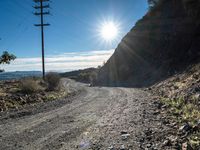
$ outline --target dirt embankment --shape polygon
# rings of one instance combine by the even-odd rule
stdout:
[[[186,148],[195,150],[200,148],[200,64],[197,64],[190,67],[182,73],[174,76],[153,86],[150,90],[156,95],[158,95],[157,100],[157,105],[159,109],[158,112],[163,114],[167,118],[169,126],[171,124],[171,132],[172,130],[171,136],[178,141],[184,143]],[[175,141],[167,144],[176,144]]]

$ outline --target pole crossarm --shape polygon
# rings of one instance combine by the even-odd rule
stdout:
[[[36,3],[43,2],[49,2],[51,0],[32,0]]]
[[[38,13],[36,12],[33,14],[37,16],[45,15],[49,15],[50,13],[51,12],[46,12],[40,13],[42,12]]]
[[[46,24],[34,24],[34,26],[50,26],[50,24],[48,23]]]
[[[44,5],[43,8],[50,8],[49,3],[48,5]],[[35,9],[41,9],[41,6],[34,6]]]

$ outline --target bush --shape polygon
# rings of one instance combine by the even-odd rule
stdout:
[[[48,85],[48,90],[52,90],[50,91],[55,90],[58,88],[60,81],[60,75],[57,73],[51,72],[47,74],[45,78],[46,81]]]
[[[98,73],[94,71],[94,73],[93,71],[90,75],[90,82],[91,86],[94,86],[98,78]]]
[[[80,73],[78,76],[78,81],[85,82],[89,82],[90,73],[88,72],[82,72],[84,73]]]
[[[36,81],[37,80],[35,80],[32,78],[25,78],[21,80],[20,84],[20,88],[23,93],[30,94],[35,92],[39,90],[39,87]]]

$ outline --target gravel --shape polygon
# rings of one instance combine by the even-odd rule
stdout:
[[[139,89],[127,88],[90,87],[86,84],[79,83],[66,79],[66,87],[81,92],[73,97],[49,103],[44,103],[37,106],[28,107],[22,111],[6,112],[0,115],[0,149],[8,150],[17,149],[25,150],[30,149],[44,150],[48,149],[55,150],[59,149],[64,150],[90,149],[91,150],[129,150],[152,149],[165,149],[162,144],[165,143],[165,135],[171,130],[162,121],[162,116],[157,112],[157,108],[153,97],[146,91]]]

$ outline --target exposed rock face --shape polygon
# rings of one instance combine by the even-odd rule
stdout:
[[[189,65],[200,61],[200,0],[160,0],[159,4],[151,10],[140,20],[136,24],[126,36],[122,40],[111,57],[99,72],[97,83],[100,84],[114,86],[147,86],[164,79],[167,77],[185,69]]]

